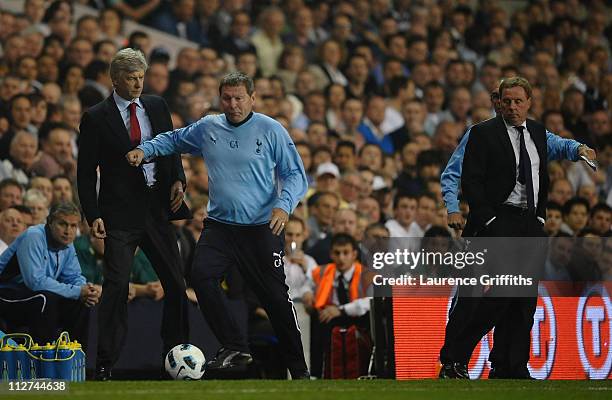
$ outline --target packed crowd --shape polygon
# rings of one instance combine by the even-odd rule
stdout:
[[[61,201],[78,202],[75,186],[81,113],[113,93],[108,67],[114,54],[124,46],[141,49],[150,64],[145,77],[145,93],[163,96],[170,108],[175,129],[219,111],[219,79],[226,73],[238,69],[254,79],[256,94],[255,111],[273,117],[287,129],[301,156],[311,187],[285,228],[286,247],[285,270],[292,298],[316,309],[314,268],[334,261],[332,235],[346,234],[359,242],[366,238],[389,237],[456,236],[458,232],[448,228],[448,212],[442,196],[440,176],[464,132],[474,124],[495,116],[491,95],[503,78],[520,75],[534,86],[530,118],[540,121],[554,134],[579,141],[596,150],[599,167],[595,172],[582,162],[554,161],[547,166],[551,181],[545,230],[551,235],[608,237],[612,223],[612,132],[611,127],[612,79],[610,10],[604,1],[554,0],[525,2],[513,8],[501,1],[446,1],[370,0],[344,1],[152,0],[81,1],[98,10],[75,21],[72,1],[25,0],[22,12],[0,11],[0,245],[5,248],[29,226],[44,223],[50,206]],[[195,218],[175,224],[183,265],[190,266],[206,213],[208,178],[205,159],[184,155],[182,159],[187,181],[187,199]],[[92,284],[101,285],[103,242],[90,236],[85,222],[75,243],[84,275]],[[145,255],[140,252],[134,262],[129,300],[137,296],[163,299],[163,290]],[[129,19],[198,44],[179,49],[174,66],[168,50],[157,45],[144,30],[123,35],[123,21]],[[604,256],[612,252],[601,239],[596,250]],[[253,303],[253,317],[265,318],[265,311]],[[461,213],[467,217],[467,204],[460,202]]]

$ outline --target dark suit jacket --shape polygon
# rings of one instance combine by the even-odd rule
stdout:
[[[147,210],[153,204],[163,204],[163,210],[157,210],[153,213],[166,220],[190,218],[190,213],[184,202],[175,215],[170,212],[170,188],[175,181],[186,182],[179,154],[156,158],[156,170],[157,190],[152,192],[146,185],[142,167],[136,168],[129,165],[125,158],[126,153],[133,149],[128,133],[112,95],[105,100],[92,107],[83,114],[80,127],[77,179],[79,197],[86,218],[90,226],[96,218],[103,218],[106,229],[120,229],[143,228]],[[173,129],[169,111],[165,102],[161,97],[142,95],[140,99],[149,118],[154,136]],[[99,165],[100,171],[100,181],[99,196],[96,195],[97,169]],[[151,196],[158,196],[160,202],[151,202]]]
[[[475,125],[471,129],[470,137],[467,144],[463,161],[462,180],[462,192],[469,205],[470,211],[464,232],[464,236],[471,236],[481,231],[487,221],[496,216],[499,208],[509,196],[516,183],[516,168],[518,161],[515,157],[511,142],[502,117],[498,116]],[[548,191],[548,186],[546,132],[544,126],[532,120],[527,119],[527,128],[536,146],[540,161],[539,170],[539,189],[536,215],[545,218],[545,207]]]

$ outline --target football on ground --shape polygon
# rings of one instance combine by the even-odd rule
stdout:
[[[180,344],[171,349],[165,357],[165,369],[172,378],[176,380],[199,380],[203,376],[205,369],[205,356],[199,348],[191,344]]]

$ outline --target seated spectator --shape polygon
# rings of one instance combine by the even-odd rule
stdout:
[[[383,128],[382,124],[384,121],[386,105],[383,97],[375,95],[371,97],[367,100],[365,117],[358,129],[362,135],[366,143],[372,143],[380,146],[383,151],[388,154],[392,154],[395,150],[390,132],[386,132],[382,130]]]
[[[61,203],[51,209],[48,225],[38,225],[31,227],[14,241],[0,257],[0,313],[9,324],[27,325],[31,334],[36,342],[41,343],[51,342],[56,339],[61,331],[68,330],[71,338],[79,341],[86,348],[88,337],[89,308],[98,302],[100,294],[82,275],[73,244],[81,217],[79,210],[75,205],[68,203]]]
[[[347,234],[355,238],[357,234],[357,229],[358,217],[356,211],[348,208],[336,210],[333,218],[331,230],[332,234],[335,235],[340,233]],[[331,262],[330,251],[332,239],[332,235],[327,235],[326,237],[318,241],[310,248],[305,252],[316,260],[317,264],[322,265]]]
[[[604,203],[597,203],[591,210],[590,215],[589,228],[596,232],[599,235],[603,237],[609,237],[612,224],[612,208]]]
[[[50,179],[46,177],[36,176],[31,179],[29,188],[37,190],[44,195],[47,200],[48,204],[51,205],[53,198],[53,185]]]
[[[366,329],[369,325],[370,298],[372,293],[367,273],[358,261],[358,245],[354,238],[347,234],[337,234],[332,237],[330,255],[332,263],[316,267],[312,272],[312,277],[315,283],[315,293],[311,304],[305,304],[312,314],[311,375],[321,377],[324,371],[322,370],[325,354],[329,352],[332,327],[338,326],[347,327],[351,325],[356,325]]]
[[[0,213],[0,254],[4,252],[8,247],[26,228],[22,215],[19,210],[11,206]]]
[[[73,202],[75,196],[74,193],[72,184],[70,180],[66,176],[62,175],[57,175],[52,178],[53,191],[53,195],[52,204],[55,204],[63,202]]]
[[[50,204],[47,198],[43,193],[36,189],[28,189],[24,195],[23,204],[27,207],[32,211],[32,223],[35,225],[47,223],[46,222],[49,211]]]
[[[0,181],[0,212],[10,207],[15,205],[19,205],[23,203],[23,188],[15,179],[8,178]]]
[[[20,213],[23,223],[24,228],[22,229],[24,230],[28,228],[33,225],[34,225],[33,220],[33,214],[32,212],[27,206],[23,205],[17,205],[13,207],[12,207]]]
[[[307,228],[308,234],[305,245],[306,249],[313,247],[315,243],[324,238],[330,233],[334,214],[335,214],[339,207],[339,197],[333,192],[318,191],[309,198],[308,203],[310,214],[307,221]]]
[[[10,144],[9,154],[9,158],[5,159],[0,162],[0,180],[7,178],[11,178],[23,185],[28,185],[32,167],[38,157],[38,139],[36,135],[24,130],[16,132]]]
[[[562,207],[557,203],[553,201],[548,201],[546,208],[546,220],[544,226],[544,230],[549,237],[553,237],[558,235],[560,231],[563,222],[562,211]]]
[[[312,294],[313,290],[312,281],[310,280],[311,272],[317,265],[316,261],[310,256],[304,253],[302,246],[306,236],[306,228],[304,221],[294,216],[291,216],[285,227],[285,246],[284,267],[286,282],[289,288],[290,298],[295,301],[301,301],[307,303],[312,301]],[[302,299],[306,296],[306,300]]]
[[[564,221],[561,227],[561,231],[572,236],[577,236],[580,231],[587,225],[590,208],[587,200],[579,197],[573,197],[564,204],[563,209],[563,219]]]
[[[567,268],[572,254],[572,250],[575,242],[570,236],[562,232],[551,238],[544,270],[544,280],[569,281],[571,280],[570,274]]]
[[[71,137],[72,137],[71,129],[67,125],[55,123],[43,128],[40,135],[42,141],[42,151],[38,160],[33,164],[31,169],[33,174],[50,178],[59,174],[65,174],[73,181],[76,177],[76,161],[73,155],[74,154]]]
[[[410,229],[411,225],[414,221],[415,216],[418,205],[417,197],[404,193],[399,192],[395,197],[393,203],[393,213],[394,217],[386,222],[385,226],[389,231],[391,237],[410,237]]]
[[[549,188],[549,192],[548,196],[549,200],[557,203],[562,206],[574,195],[574,191],[571,184],[569,180],[565,179],[557,179],[559,180],[551,181]]]
[[[152,26],[167,33],[201,44],[206,44],[207,40],[206,36],[203,34],[201,25],[196,16],[196,3],[192,0],[173,0],[166,9],[156,14],[152,19]]]

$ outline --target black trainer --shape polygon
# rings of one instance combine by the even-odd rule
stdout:
[[[111,368],[110,368],[103,366],[98,366],[96,369],[94,379],[98,381],[110,381],[112,378]]]
[[[439,374],[439,379],[470,379],[467,367],[467,365],[461,363],[455,362],[457,363],[451,363],[443,364]]]
[[[221,348],[213,359],[208,362],[206,368],[212,370],[228,369],[238,367],[244,367],[252,363],[253,359],[251,354],[234,350],[227,349]]]
[[[296,372],[295,375],[292,371],[291,376],[292,380],[310,380],[311,378],[311,376],[308,370],[307,370],[300,372]]]

